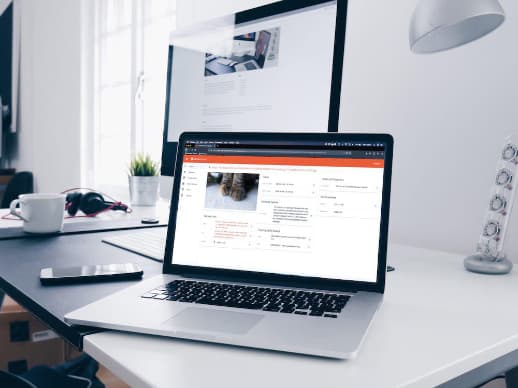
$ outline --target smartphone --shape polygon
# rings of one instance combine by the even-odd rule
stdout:
[[[51,268],[47,268],[41,269],[40,276],[40,280],[43,285],[65,284],[106,281],[116,280],[139,279],[143,276],[143,271],[138,265],[131,263],[123,264],[109,264],[71,267]]]

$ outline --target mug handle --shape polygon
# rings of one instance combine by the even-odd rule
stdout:
[[[22,216],[20,211],[16,209],[16,208],[20,201],[19,199],[14,199],[10,204],[10,214],[26,222],[29,222],[29,220]]]

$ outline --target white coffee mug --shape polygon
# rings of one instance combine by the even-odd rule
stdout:
[[[65,194],[43,194],[37,193],[35,194],[26,194],[20,195],[18,199],[13,200],[10,205],[10,214],[24,221],[23,228],[25,232],[34,233],[53,233],[62,231],[64,219],[65,201]],[[15,207],[20,203],[20,211]]]

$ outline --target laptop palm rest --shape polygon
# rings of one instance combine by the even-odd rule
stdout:
[[[236,312],[190,307],[182,311],[163,323],[163,326],[174,330],[201,331],[218,332],[232,334],[245,334],[263,319],[263,315],[243,312]]]

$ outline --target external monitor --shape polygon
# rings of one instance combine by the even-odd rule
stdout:
[[[179,135],[184,131],[267,132],[337,132],[338,127],[343,58],[346,26],[347,0],[285,0],[213,20],[172,33],[170,41],[161,175],[173,176]]]

